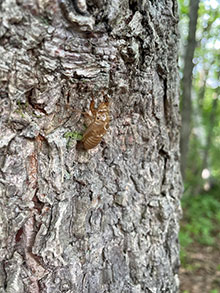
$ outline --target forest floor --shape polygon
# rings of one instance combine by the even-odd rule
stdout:
[[[203,245],[198,243],[194,243],[189,246],[186,251],[187,255],[185,260],[180,269],[180,275],[179,273],[180,281],[180,293],[220,293],[220,241],[218,241],[218,244],[213,247]]]

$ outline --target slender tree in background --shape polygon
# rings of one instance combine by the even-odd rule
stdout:
[[[203,157],[202,164],[202,166],[201,171],[208,167],[208,155],[211,147],[213,135],[214,128],[216,117],[217,108],[218,104],[218,97],[215,95],[213,98],[212,106],[209,121],[209,130],[207,135],[206,140]],[[219,90],[218,91],[219,93]]]
[[[204,184],[207,180],[202,178],[202,171],[209,168],[211,183],[218,181],[219,176],[218,165],[216,159],[218,156],[218,124],[215,116],[219,116],[218,89],[219,63],[218,59],[219,51],[218,47],[219,31],[219,26],[218,22],[220,11],[218,6],[212,2],[206,1],[200,1],[199,10],[198,22],[196,30],[197,39],[197,43],[193,59],[193,70],[192,77],[193,81],[192,86],[193,98],[188,105],[191,105],[191,118],[185,120],[190,136],[189,141],[182,139],[181,143],[185,145],[189,145],[189,151],[187,151],[187,160],[183,159],[186,188],[190,194],[197,194],[203,190]],[[188,14],[188,7],[181,1],[181,23],[180,21],[183,42],[186,29],[186,21],[189,19]],[[184,94],[186,85],[182,90]],[[185,115],[190,114],[187,110]]]
[[[0,292],[16,293],[31,292],[117,293],[122,292],[177,292],[179,257],[178,236],[180,208],[180,197],[182,188],[179,161],[179,135],[180,121],[178,111],[179,106],[177,57],[178,35],[177,29],[178,17],[177,1],[127,1],[100,0],[88,1],[49,1],[6,0],[1,2],[0,15],[1,24],[0,63],[1,104],[0,161]],[[105,94],[110,96],[112,121],[109,129],[100,145],[88,152],[76,148],[76,141],[84,131],[84,120],[80,112],[88,108],[93,95],[99,103]]]
[[[189,140],[191,129],[192,104],[191,96],[192,84],[192,73],[194,64],[193,63],[193,59],[194,53],[196,46],[196,29],[198,16],[199,0],[191,0],[189,10],[189,24],[187,44],[184,60],[184,66],[182,84],[182,105],[181,114],[182,118],[181,141],[181,171],[184,180],[185,175],[185,171],[187,164],[188,148],[189,144]]]

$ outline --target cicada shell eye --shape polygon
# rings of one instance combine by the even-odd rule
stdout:
[[[106,121],[107,117],[105,113],[103,114],[102,115],[102,121]]]
[[[96,120],[99,121],[104,122],[106,119],[106,115],[102,113],[98,113],[96,117]]]

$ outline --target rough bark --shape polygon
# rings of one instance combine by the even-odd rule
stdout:
[[[184,66],[182,84],[182,105],[181,114],[182,118],[181,139],[181,144],[180,142],[181,150],[181,172],[184,179],[185,176],[185,171],[187,164],[188,148],[191,129],[191,121],[192,103],[191,98],[192,82],[193,60],[194,53],[196,46],[196,27],[197,23],[198,15],[199,0],[190,0],[189,17],[189,30],[186,50],[184,60]]]
[[[177,292],[179,257],[178,234],[180,209],[181,181],[179,162],[179,134],[177,50],[178,39],[177,28],[177,1],[127,1],[109,1],[101,0],[87,1],[87,8],[82,0],[77,2],[53,1],[6,0],[1,2],[0,55],[1,113],[0,152],[0,229],[0,292],[52,292],[96,293],[113,292]],[[76,141],[73,137],[84,131],[83,118],[79,112],[88,108],[93,92],[97,101],[102,99],[102,90],[111,97],[111,111],[112,119],[109,130],[101,144],[94,149],[87,152],[76,149]]]

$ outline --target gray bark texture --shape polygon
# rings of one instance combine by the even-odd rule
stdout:
[[[0,2],[0,82],[1,88],[0,113],[1,117],[0,148],[0,292],[14,293],[33,292],[57,293],[62,292],[82,293],[159,292],[178,292],[178,278],[179,256],[178,234],[182,186],[179,162],[179,130],[180,124],[179,109],[177,55],[178,35],[177,31],[178,13],[176,0],[140,1],[95,0],[91,1],[19,0],[5,0]],[[88,110],[92,94],[96,103],[102,101],[103,94],[108,94],[111,101],[110,111],[111,117],[110,127],[101,143],[93,149],[85,151],[76,148],[76,138],[85,131],[83,115],[79,112]]]

